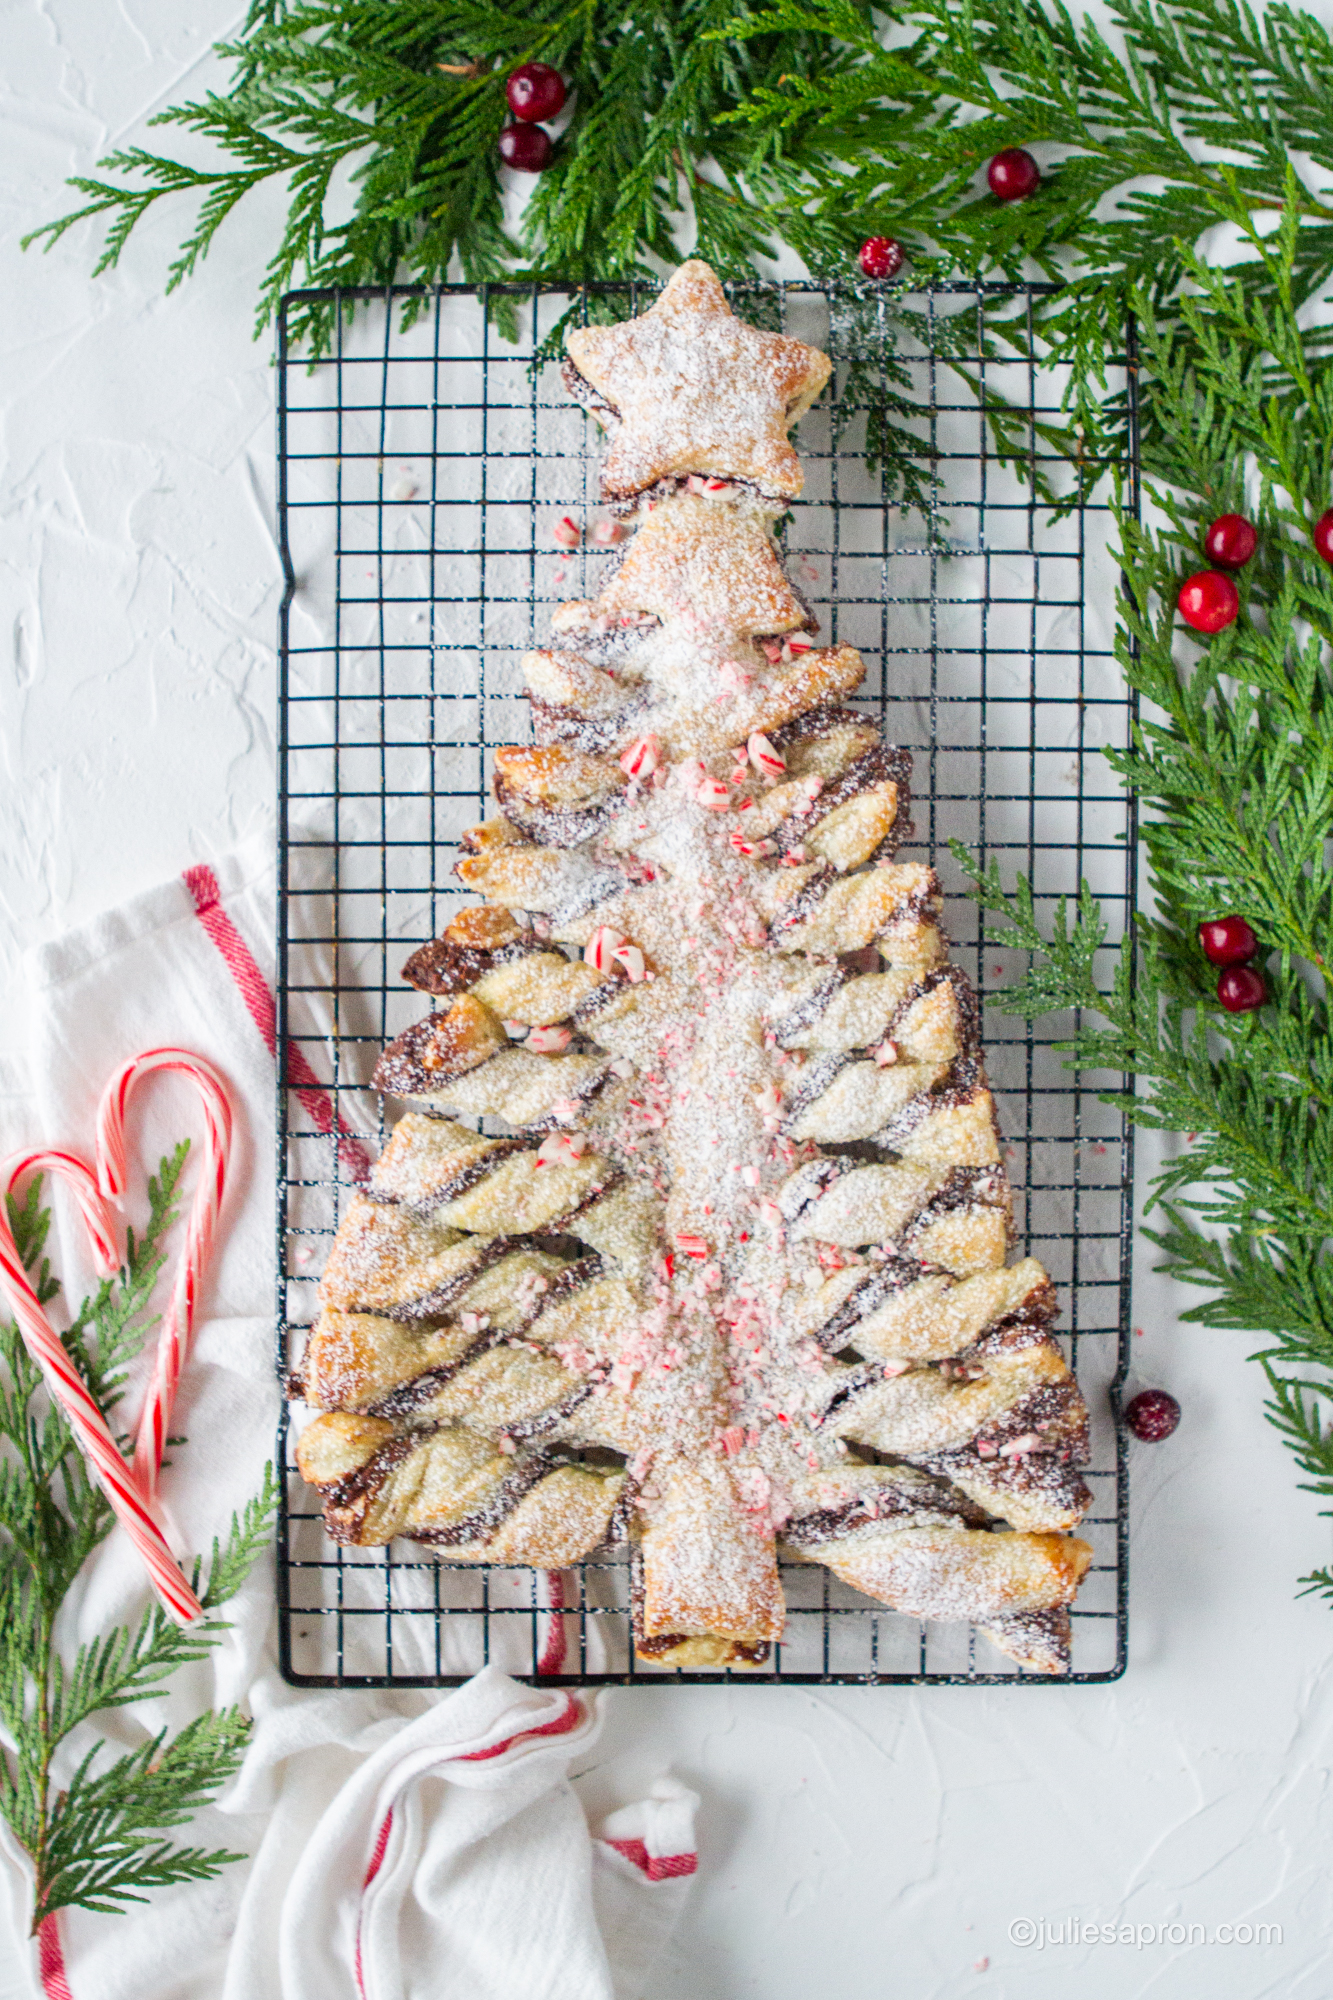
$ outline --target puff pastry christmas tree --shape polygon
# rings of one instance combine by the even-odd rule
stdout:
[[[338,1232],[295,1392],[323,1413],[303,1431],[298,1458],[337,1540],[376,1544],[402,1534],[461,1560],[560,1567],[617,1538],[633,1552],[635,1645],[641,1658],[692,1668],[761,1663],[784,1628],[778,1555],[823,1564],[870,1597],[917,1616],[974,1620],[1012,1658],[1047,1673],[1068,1667],[1068,1608],[1091,1552],[1067,1533],[1086,1509],[1087,1411],[1052,1335],[1054,1288],[1033,1259],[1010,1263],[1011,1205],[969,984],[948,956],[932,869],[893,859],[909,830],[910,759],[845,702],[864,676],[856,650],[815,644],[813,618],[788,579],[771,528],[802,485],[788,430],[828,379],[826,356],[735,319],[711,270],[690,262],[641,319],[570,333],[567,384],[610,434],[603,494],[640,524],[597,599],[560,607],[551,646],[525,659],[535,745],[495,752],[496,817],[471,830],[456,872],[481,897],[404,968],[436,1007],[383,1053],[375,1082],[408,1108]]]

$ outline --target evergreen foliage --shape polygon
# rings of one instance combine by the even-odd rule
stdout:
[[[155,1602],[132,1627],[115,1627],[64,1661],[55,1646],[56,1618],[81,1568],[115,1525],[111,1507],[89,1470],[63,1414],[50,1399],[15,1322],[0,1326],[0,1719],[10,1749],[0,1751],[0,1810],[32,1867],[34,1886],[33,1932],[54,1911],[71,1905],[113,1914],[149,1889],[210,1876],[237,1855],[175,1844],[160,1837],[209,1800],[237,1767],[250,1724],[235,1708],[202,1715],[168,1741],[165,1730],[110,1763],[95,1740],[63,1784],[57,1787],[53,1763],[62,1744],[100,1712],[151,1696],[178,1665],[205,1656],[226,1622],[212,1615],[183,1630]],[[103,1281],[62,1337],[69,1356],[108,1416],[121,1397],[127,1365],[154,1323],[149,1309],[188,1147],[182,1143],[148,1182],[150,1216],[141,1238],[128,1231],[126,1259],[117,1279]],[[196,1560],[190,1581],[208,1613],[233,1597],[268,1538],[277,1490],[269,1467],[261,1491],[233,1521],[225,1543],[214,1542],[208,1565]],[[16,1245],[44,1304],[60,1293],[44,1252],[50,1219],[35,1179],[22,1206],[9,1202]]]

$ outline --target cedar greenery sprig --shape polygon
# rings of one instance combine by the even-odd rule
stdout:
[[[1326,975],[1333,953],[1333,575],[1312,546],[1311,528],[1328,503],[1333,472],[1333,359],[1299,327],[1302,203],[1294,190],[1276,231],[1256,242],[1251,263],[1219,271],[1180,249],[1191,291],[1169,313],[1137,294],[1145,366],[1154,385],[1162,460],[1175,470],[1175,484],[1151,489],[1162,526],[1144,526],[1122,511],[1119,524],[1126,599],[1116,651],[1129,682],[1147,704],[1129,749],[1106,754],[1141,803],[1156,915],[1122,943],[1107,986],[1104,919],[1085,886],[1074,911],[1057,901],[1048,937],[1028,883],[1008,897],[996,866],[975,877],[980,902],[1001,922],[1000,936],[1034,954],[1030,975],[995,1003],[1024,1016],[1076,1009],[1070,1065],[1138,1078],[1138,1095],[1106,1094],[1140,1124],[1190,1134],[1190,1147],[1158,1172],[1149,1204],[1164,1220],[1148,1232],[1170,1273],[1209,1291],[1184,1317],[1209,1327],[1259,1332],[1269,1416],[1291,1448],[1308,1487],[1333,1507],[1333,1061]],[[1241,574],[1241,619],[1183,657],[1174,599],[1184,575],[1200,567],[1200,531],[1213,514],[1243,505],[1259,529],[1260,557]],[[1270,1004],[1240,1019],[1222,1012],[1196,933],[1199,922],[1224,912],[1246,917],[1263,943]],[[1333,1572],[1317,1570],[1303,1581],[1333,1598]]]
[[[33,1934],[52,1912],[72,1905],[113,1914],[154,1887],[210,1877],[239,1855],[178,1845],[161,1837],[208,1801],[237,1767],[251,1724],[235,1708],[203,1714],[168,1741],[164,1730],[110,1763],[95,1740],[61,1786],[53,1766],[59,1747],[100,1712],[151,1696],[179,1664],[204,1657],[227,1622],[212,1615],[183,1630],[156,1603],[131,1627],[115,1627],[63,1661],[54,1643],[57,1616],[84,1564],[115,1526],[111,1506],[89,1470],[63,1414],[48,1396],[15,1322],[0,1325],[0,1717],[10,1748],[0,1751],[0,1810],[32,1867],[34,1893]],[[182,1143],[148,1181],[149,1219],[141,1237],[128,1230],[125,1262],[117,1278],[103,1281],[61,1339],[104,1414],[120,1400],[128,1364],[152,1326],[151,1296],[165,1259],[161,1243],[176,1214],[177,1190],[189,1147]],[[259,1492],[233,1521],[225,1542],[214,1541],[208,1565],[196,1559],[190,1580],[206,1611],[214,1612],[236,1593],[268,1539],[277,1493],[270,1467]],[[35,1179],[22,1206],[10,1199],[9,1211],[17,1248],[44,1304],[60,1293],[44,1252],[50,1220]]]
[[[196,268],[225,219],[261,182],[286,178],[291,207],[260,296],[258,326],[267,325],[289,286],[383,286],[406,276],[429,283],[446,279],[453,259],[469,282],[528,277],[573,281],[652,277],[654,262],[676,260],[672,230],[686,204],[693,210],[700,253],[728,278],[752,277],[775,239],[746,182],[779,147],[724,118],[785,77],[855,60],[803,26],[737,39],[718,34],[736,11],[737,0],[580,0],[447,0],[254,0],[238,38],[217,50],[236,69],[231,89],[168,110],[155,119],[220,147],[227,164],[209,167],[132,147],[100,162],[116,179],[77,177],[84,205],[25,239],[53,244],[78,220],[105,216],[109,227],[98,271],[116,263],[139,220],[162,198],[190,192],[199,198],[198,216],[168,274],[168,291]],[[509,119],[503,84],[510,69],[533,59],[563,69],[575,82],[574,107],[550,168],[538,177],[517,234],[505,229],[497,137]],[[333,327],[327,306],[312,304],[295,323],[319,352]],[[856,240],[846,220],[814,224],[805,234],[845,246]],[[351,213],[338,176],[351,172]]]
[[[1126,458],[1130,417],[1126,394],[1108,392],[1106,359],[1120,349],[1131,294],[1172,317],[1192,285],[1192,260],[1211,233],[1230,227],[1255,265],[1246,281],[1266,311],[1291,314],[1322,295],[1333,269],[1333,38],[1313,14],[1278,3],[1258,17],[1243,0],[1111,0],[1110,13],[1125,42],[1122,56],[1091,20],[1029,0],[899,0],[871,14],[852,0],[776,0],[776,5],[735,17],[723,32],[742,39],[775,32],[826,35],[847,51],[833,75],[789,73],[728,114],[772,151],[765,212],[807,256],[836,216],[887,229],[906,244],[944,254],[962,273],[1014,278],[1040,272],[1056,288],[1036,305],[1034,337],[1014,303],[992,298],[986,314],[1004,346],[1069,369],[1070,453],[1085,486]],[[1039,148],[1043,182],[1030,199],[1002,204],[985,188],[984,169],[995,152],[1015,146]],[[1255,253],[1257,242],[1287,213],[1299,223],[1283,293]],[[1139,402],[1143,463],[1169,479],[1177,469],[1151,393]],[[1307,353],[1325,354],[1332,336],[1318,327],[1305,333]],[[1277,366],[1270,385],[1283,398],[1289,382]]]

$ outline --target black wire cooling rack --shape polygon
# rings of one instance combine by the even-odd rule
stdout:
[[[492,747],[529,736],[518,659],[545,634],[553,604],[596,591],[597,553],[563,553],[550,532],[562,514],[594,520],[598,439],[536,352],[576,295],[556,289],[451,287],[289,297],[277,344],[279,524],[287,581],[281,616],[279,907],[278,1367],[284,1371],[315,1311],[315,1287],[349,1187],[385,1134],[385,1106],[365,1088],[380,1047],[421,1012],[399,972],[411,949],[437,934],[462,898],[451,872],[460,832],[486,810]],[[737,309],[825,346],[837,362],[831,392],[799,427],[807,486],[787,525],[788,560],[828,639],[858,645],[869,670],[859,699],[915,757],[916,844],[942,871],[955,950],[983,992],[1007,984],[1023,960],[986,937],[947,849],[949,837],[1033,881],[1040,911],[1089,879],[1117,941],[1134,906],[1134,828],[1130,809],[1099,750],[1127,742],[1133,707],[1110,650],[1118,577],[1107,551],[1104,493],[1057,520],[990,440],[977,395],[1006,400],[1027,472],[1048,458],[1042,419],[1059,411],[1060,374],[983,352],[980,287],[953,283],[907,298],[921,336],[898,341],[921,464],[937,473],[936,497],[911,514],[865,469],[868,363],[863,296],[827,284],[789,283],[743,294]],[[454,1565],[406,1541],[381,1550],[334,1547],[293,1464],[287,1414],[277,1448],[285,1486],[278,1542],[281,1666],[298,1686],[415,1687],[454,1684],[493,1660],[521,1678],[645,1684],[679,1676],[633,1660],[626,1559],[610,1550],[552,1582],[525,1570]],[[1127,1603],[1126,1465],[1115,1409],[1130,1339],[1131,1131],[1097,1096],[1122,1078],[1070,1075],[1053,1046],[1072,1024],[1056,1016],[1034,1028],[989,1010],[984,1038],[1024,1243],[1058,1282],[1064,1343],[1092,1410],[1094,1506],[1082,1529],[1096,1553],[1073,1614],[1073,1682],[1107,1682],[1124,1671]],[[789,1626],[768,1671],[688,1675],[690,1681],[1007,1684],[1031,1680],[968,1627],[927,1625],[861,1598],[820,1567],[786,1566]],[[333,349],[315,369],[289,345],[289,315],[317,298],[333,307]],[[1108,363],[1109,386],[1134,389],[1128,342]],[[1035,288],[1004,289],[1029,336]],[[500,303],[518,318],[518,341],[503,339],[488,308]],[[642,311],[651,292],[602,287]]]

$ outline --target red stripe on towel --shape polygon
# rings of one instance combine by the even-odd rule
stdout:
[[[685,1853],[669,1856],[650,1856],[642,1839],[624,1840],[608,1840],[603,1843],[614,1849],[653,1881],[692,1875],[697,1869],[697,1854]]]
[[[204,863],[184,870],[182,878],[192,897],[197,915],[232,975],[246,1007],[270,1054],[276,1055],[276,1012],[274,1000],[250,949],[221,903],[219,886],[211,868]],[[321,1133],[338,1133],[340,1153],[357,1181],[367,1179],[371,1170],[371,1161],[360,1141],[336,1114],[329,1096],[300,1047],[289,1040],[287,1046],[288,1083]]]
[[[74,2000],[65,1969],[56,1916],[53,1912],[42,1920],[37,1933],[39,1970],[43,1991],[48,2000]]]
[[[566,1640],[563,1613],[566,1608],[564,1577],[560,1570],[545,1572],[547,1627],[544,1645],[536,1670],[539,1677],[560,1674],[566,1664]]]
[[[519,1732],[495,1745],[461,1757],[457,1761],[484,1761],[503,1754],[515,1743],[530,1737],[563,1734],[576,1727],[583,1718],[581,1709],[573,1697],[568,1697],[565,1709],[550,1721],[529,1730]]]

